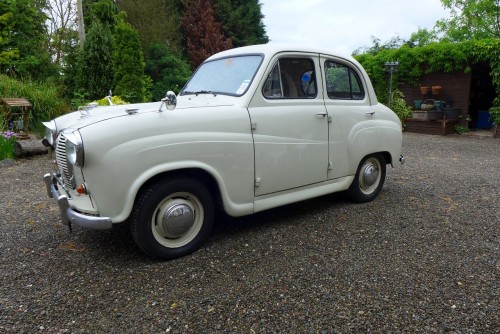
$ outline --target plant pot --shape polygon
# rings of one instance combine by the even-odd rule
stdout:
[[[443,108],[444,114],[447,120],[448,119],[458,119],[460,114],[460,108]]]
[[[421,86],[420,89],[422,95],[427,95],[429,92],[429,86]]]
[[[439,95],[442,88],[441,86],[432,86],[432,94],[435,95]]]
[[[445,103],[443,101],[435,100],[434,104],[437,111],[441,111]]]
[[[415,100],[414,103],[415,109],[420,109],[422,104],[422,100]]]
[[[427,112],[428,120],[433,121],[440,120],[443,118],[444,112],[442,111],[432,110],[430,110]]]

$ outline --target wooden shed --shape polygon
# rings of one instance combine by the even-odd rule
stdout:
[[[4,118],[9,124],[14,123],[14,130],[20,131],[26,128],[28,124],[28,118],[29,112],[32,106],[28,100],[24,98],[3,98],[0,102],[1,109],[0,110],[3,114]]]

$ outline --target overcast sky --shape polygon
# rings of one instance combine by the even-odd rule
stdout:
[[[419,27],[432,29],[436,21],[449,16],[449,12],[442,7],[440,0],[289,0],[285,1],[271,0],[259,0],[262,4],[262,12],[265,16],[264,22],[268,36],[272,42],[319,46],[350,54],[359,47],[372,47],[371,36],[375,36],[384,42],[397,35],[408,40],[412,32],[416,32]]]

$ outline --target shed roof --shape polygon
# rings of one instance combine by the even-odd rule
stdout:
[[[11,107],[30,107],[32,106],[30,102],[24,98],[4,98],[1,100],[1,104],[4,105]]]

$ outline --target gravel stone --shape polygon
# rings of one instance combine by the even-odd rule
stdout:
[[[434,136],[404,133],[404,152],[408,163],[401,168],[389,169],[384,189],[375,201],[364,204],[354,204],[346,200],[344,194],[334,194],[240,218],[231,218],[220,214],[210,239],[200,250],[189,256],[168,262],[153,262],[137,249],[125,224],[108,231],[90,231],[75,227],[71,233],[61,223],[57,207],[47,196],[42,176],[53,167],[48,156],[25,158],[0,169],[0,333],[342,333],[498,333],[500,321],[498,285],[500,202],[500,140],[462,135]]]

